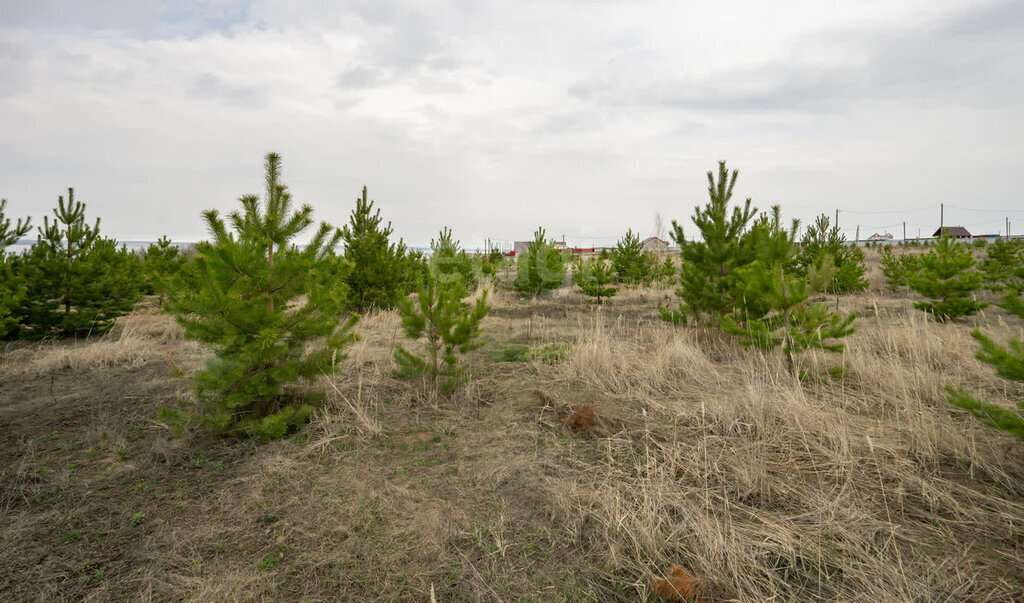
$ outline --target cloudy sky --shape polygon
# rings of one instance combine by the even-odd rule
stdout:
[[[694,206],[706,200],[706,173],[722,158],[741,171],[736,192],[762,208],[779,203],[787,217],[807,218],[837,209],[848,236],[883,230],[929,234],[938,224],[939,203],[947,203],[946,224],[964,224],[976,232],[1000,232],[1007,214],[1024,234],[1024,3],[1017,1],[882,0],[758,2],[457,0],[385,1],[95,0],[91,1],[5,0],[0,1],[0,191],[13,215],[43,216],[69,185],[102,221],[104,233],[123,239],[149,239],[164,234],[183,241],[205,236],[198,213],[205,208],[233,209],[241,193],[260,192],[263,154],[272,150],[283,155],[285,177],[297,202],[313,204],[317,218],[342,225],[364,183],[397,234],[420,246],[446,224],[471,248],[485,240],[527,239],[538,224],[576,244],[610,244],[628,228],[653,235],[656,214],[688,222]]]

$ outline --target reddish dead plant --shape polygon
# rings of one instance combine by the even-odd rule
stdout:
[[[659,600],[668,603],[681,603],[700,600],[706,589],[705,585],[692,574],[680,566],[672,565],[669,569],[669,577],[656,579],[651,582],[652,589]]]

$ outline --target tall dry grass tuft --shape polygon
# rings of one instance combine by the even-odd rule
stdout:
[[[773,353],[763,354],[689,329],[593,320],[581,328],[571,359],[559,366],[560,378],[571,389],[598,398],[622,400],[614,410],[636,427],[600,441],[590,455],[576,454],[572,466],[549,472],[543,481],[556,509],[611,581],[627,576],[657,577],[672,563],[735,588],[741,599],[943,600],[987,597],[1007,589],[982,569],[994,563],[1015,563],[1006,551],[1024,554],[1024,454],[994,431],[979,427],[944,403],[942,385],[969,383],[997,394],[998,380],[972,357],[968,328],[938,324],[910,314],[864,321],[843,355],[811,355],[803,362],[810,379],[797,381]],[[824,369],[840,364],[846,377],[830,377]],[[647,582],[639,581],[635,588],[646,593]]]
[[[162,358],[164,347],[157,341],[133,331],[126,330],[115,336],[108,335],[98,339],[79,342],[45,342],[13,351],[4,356],[0,365],[0,372],[17,375],[37,375],[64,369],[81,370],[89,370],[110,367],[137,368],[153,360]]]
[[[92,370],[111,367],[136,368],[153,361],[165,361],[169,349],[188,357],[198,354],[199,348],[195,343],[182,341],[182,330],[170,316],[158,312],[151,308],[141,308],[129,315],[119,318],[114,329],[102,337],[85,339],[78,341],[45,341],[19,348],[0,356],[0,373],[15,375],[37,375],[65,369],[76,370]]]

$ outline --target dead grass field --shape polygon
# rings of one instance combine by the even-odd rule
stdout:
[[[334,373],[321,379],[330,401],[301,434],[275,443],[216,439],[198,433],[176,439],[156,418],[158,409],[190,396],[187,375],[204,361],[201,347],[183,340],[171,319],[143,306],[102,340],[11,347],[0,363],[0,600],[419,600],[503,600],[653,600],[652,582],[678,564],[706,582],[711,600],[1020,601],[1024,587],[1024,444],[980,425],[945,402],[943,385],[961,385],[994,401],[1018,400],[1024,392],[974,359],[970,329],[977,325],[998,338],[1023,335],[1021,322],[994,309],[961,324],[936,324],[911,307],[910,297],[884,294],[875,254],[868,254],[872,292],[826,300],[861,316],[844,354],[805,356],[806,380],[795,381],[778,357],[743,348],[714,332],[669,326],[656,318],[658,303],[675,303],[669,289],[626,290],[599,310],[571,291],[530,303],[498,290],[484,325],[487,345],[471,354],[473,379],[451,400],[432,398],[391,377],[391,348],[401,336],[396,314],[380,312],[360,321],[361,339]],[[495,362],[491,355],[508,343],[553,344],[564,353],[548,362]],[[586,425],[588,434],[573,433],[569,425]]]

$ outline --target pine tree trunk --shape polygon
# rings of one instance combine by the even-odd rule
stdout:
[[[71,284],[72,262],[72,253],[71,249],[72,245],[70,235],[70,224],[67,230],[67,236],[68,240],[66,250],[66,268],[64,294],[65,314],[69,314],[71,305]]]
[[[269,311],[272,315],[274,311],[273,286],[273,278],[274,258],[273,254],[274,248],[273,242],[271,242],[268,249],[268,305]]]

